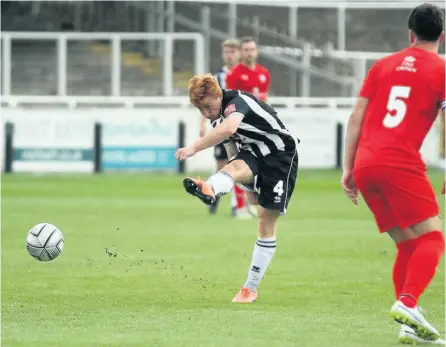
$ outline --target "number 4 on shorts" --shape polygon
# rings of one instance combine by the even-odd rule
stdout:
[[[277,194],[277,196],[281,197],[282,196],[284,192],[283,187],[283,182],[281,179],[280,182],[279,180],[273,189],[273,192]]]

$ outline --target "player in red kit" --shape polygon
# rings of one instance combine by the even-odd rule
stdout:
[[[245,37],[240,40],[241,44],[241,62],[235,66],[227,73],[226,80],[226,89],[239,90],[253,94],[255,96],[259,99],[266,102],[268,98],[268,92],[270,84],[270,74],[267,68],[257,63],[256,63],[258,54],[256,42],[250,37]]]
[[[402,342],[411,342],[441,344],[439,333],[425,318],[418,306],[418,300],[433,278],[445,247],[436,195],[427,177],[426,168],[419,151],[424,140],[432,126],[445,99],[445,62],[438,54],[439,46],[444,38],[444,19],[441,10],[434,5],[424,4],[415,8],[411,13],[408,20],[410,47],[377,61],[370,70],[365,79],[347,127],[342,183],[346,195],[357,205],[359,191],[372,212],[381,233],[387,233],[396,242],[397,254],[393,270],[393,278],[396,300],[390,311],[391,317],[403,326],[399,337]]]

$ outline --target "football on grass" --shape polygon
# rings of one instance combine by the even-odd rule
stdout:
[[[31,256],[40,261],[49,261],[53,260],[59,256],[63,250],[64,242],[63,236],[60,230],[54,225],[47,223],[41,223],[32,227],[27,234],[26,243],[26,249]]]

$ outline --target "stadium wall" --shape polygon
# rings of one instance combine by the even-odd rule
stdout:
[[[178,166],[174,154],[179,144],[179,123],[183,122],[185,126],[184,143],[189,144],[198,136],[199,120],[196,110],[189,108],[183,108],[111,109],[44,109],[2,108],[2,126],[0,132],[1,138],[5,139],[5,125],[10,122],[14,125],[11,168],[13,172],[93,172],[95,168],[94,162],[95,146],[95,123],[101,124],[100,154],[103,171],[135,171],[148,170],[177,172]],[[278,110],[281,118],[299,140],[299,163],[301,168],[334,168],[339,164],[342,142],[349,111],[344,109],[303,107],[292,109],[286,108]],[[439,124],[436,124],[423,145],[422,153],[427,165],[438,166],[440,159],[439,145],[440,141]],[[212,171],[216,168],[211,148],[187,160],[185,168],[187,172],[200,171]],[[2,141],[1,160],[3,172],[5,168],[5,141]]]

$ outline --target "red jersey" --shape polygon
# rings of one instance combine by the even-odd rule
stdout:
[[[252,94],[261,100],[265,101],[268,96],[268,91],[270,83],[270,73],[266,68],[259,64],[255,64],[253,69],[251,69],[247,66],[245,64],[239,63],[228,72],[226,76],[226,88],[232,90],[238,90]]]
[[[422,144],[437,116],[440,107],[445,98],[445,62],[439,55],[417,48],[408,48],[382,59],[376,62],[369,72],[363,83],[359,96],[369,99],[369,103],[364,118],[355,160],[355,169],[370,166],[376,166],[383,165],[415,170],[425,170],[425,165],[419,152]]]

